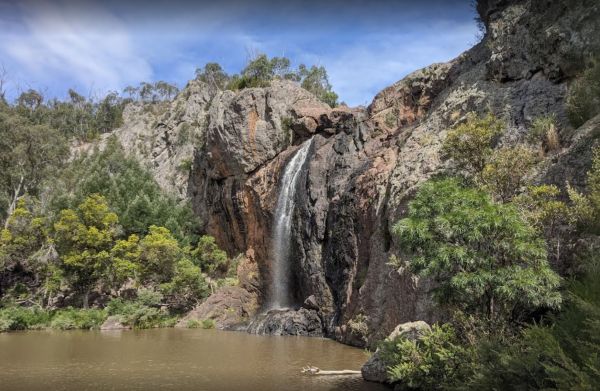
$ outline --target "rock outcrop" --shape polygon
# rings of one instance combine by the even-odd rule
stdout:
[[[244,328],[255,314],[258,306],[256,295],[241,287],[225,287],[219,289],[206,300],[187,314],[177,323],[176,327],[188,327],[191,321],[195,321],[214,320],[216,328],[226,330]]]
[[[311,310],[304,308],[297,310],[289,309],[275,310],[271,310],[255,317],[249,325],[247,331],[253,334],[266,334],[284,336],[282,335],[299,336],[307,336],[316,337],[323,336],[323,326],[320,318],[315,310]]]
[[[600,48],[600,6],[595,0],[553,1],[515,0],[480,0],[477,7],[487,31],[481,42],[452,61],[419,70],[380,92],[368,107],[332,109],[292,82],[276,81],[270,87],[208,93],[199,81],[191,82],[154,125],[148,125],[144,107],[130,106],[124,126],[116,132],[119,138],[152,167],[162,187],[190,198],[206,229],[230,255],[245,254],[245,266],[250,272],[242,288],[256,296],[259,306],[269,294],[272,229],[280,178],[286,164],[302,142],[311,136],[314,140],[300,181],[292,220],[291,263],[291,287],[297,309],[310,297],[310,309],[268,314],[252,327],[252,331],[286,333],[301,326],[309,334],[321,326],[323,333],[346,343],[369,347],[388,335],[396,325],[414,318],[432,322],[439,318],[428,296],[429,282],[389,265],[389,256],[404,254],[391,233],[391,226],[406,213],[407,203],[423,181],[448,168],[439,151],[448,129],[463,120],[468,112],[492,112],[508,125],[498,146],[512,145],[524,141],[534,119],[553,113],[556,117],[562,149],[543,161],[536,180],[564,184],[565,179],[583,178],[590,163],[590,148],[597,143],[598,117],[583,127],[583,135],[569,125],[564,108],[568,84],[580,71],[585,59]],[[222,291],[196,309],[200,317],[219,312],[226,301]],[[185,128],[192,129],[193,141],[177,144]],[[187,159],[194,159],[188,172],[177,171]],[[231,295],[243,296],[238,290]]]

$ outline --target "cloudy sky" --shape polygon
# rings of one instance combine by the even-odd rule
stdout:
[[[367,104],[379,90],[403,77],[408,73],[431,63],[449,60],[474,44],[478,37],[471,0],[371,0],[245,1],[237,0],[190,1],[32,0],[0,0],[0,63],[6,70],[10,83],[7,90],[11,97],[28,88],[40,89],[48,96],[64,97],[68,88],[74,88],[84,94],[100,94],[144,81],[165,80],[183,86],[194,74],[194,70],[208,62],[218,61],[230,73],[239,72],[253,52],[288,57],[295,63],[324,65],[329,72],[330,80],[341,99],[351,105]]]

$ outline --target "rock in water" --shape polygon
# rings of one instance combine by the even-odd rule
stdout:
[[[323,336],[323,328],[321,320],[316,311],[303,308],[298,310],[286,309],[275,309],[263,314],[257,316],[250,324],[247,331],[253,334],[286,335],[307,336],[316,337]]]
[[[100,326],[100,330],[118,330],[131,329],[131,327],[123,324],[122,325],[121,320],[119,316],[112,315],[114,316],[109,316],[104,323]]]

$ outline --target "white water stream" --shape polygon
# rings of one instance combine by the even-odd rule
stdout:
[[[289,283],[290,279],[290,267],[289,262],[292,218],[295,207],[295,198],[298,182],[313,139],[304,142],[286,166],[280,184],[280,189],[275,212],[275,216],[273,235],[273,245],[272,252],[273,256],[272,271],[271,297],[269,304],[269,309],[279,309],[288,307],[290,304]]]

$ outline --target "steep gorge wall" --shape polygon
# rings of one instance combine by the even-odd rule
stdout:
[[[240,266],[241,286],[262,301],[268,296],[274,211],[283,167],[305,139],[314,138],[305,173],[299,183],[292,229],[291,255],[294,299],[299,306],[310,296],[310,307],[317,311],[327,334],[354,345],[373,344],[399,323],[418,319],[432,321],[439,317],[429,300],[427,282],[387,264],[391,255],[403,254],[390,232],[392,224],[405,214],[408,201],[422,182],[445,169],[447,164],[438,153],[448,129],[465,118],[466,113],[491,111],[505,121],[508,128],[498,145],[511,145],[523,141],[534,118],[554,113],[557,117],[563,150],[540,165],[537,179],[563,184],[567,178],[578,183],[589,166],[590,151],[598,136],[598,119],[577,130],[570,128],[565,113],[565,98],[569,81],[580,71],[585,58],[598,51],[600,7],[594,0],[550,1],[481,0],[477,8],[488,31],[481,43],[448,63],[436,64],[415,72],[380,92],[367,108],[330,108],[291,82],[274,82],[269,88],[219,92],[210,96],[200,82],[192,82],[172,105],[184,107],[181,122],[171,114],[153,130],[163,134],[153,149],[159,153],[143,157],[160,177],[173,178],[172,159],[161,159],[161,152],[194,158],[190,172],[177,182],[176,190],[185,188],[206,228],[231,255],[242,253],[247,256]],[[178,132],[193,119],[197,138],[177,148],[166,144],[164,135]],[[116,134],[128,134],[127,124]]]

